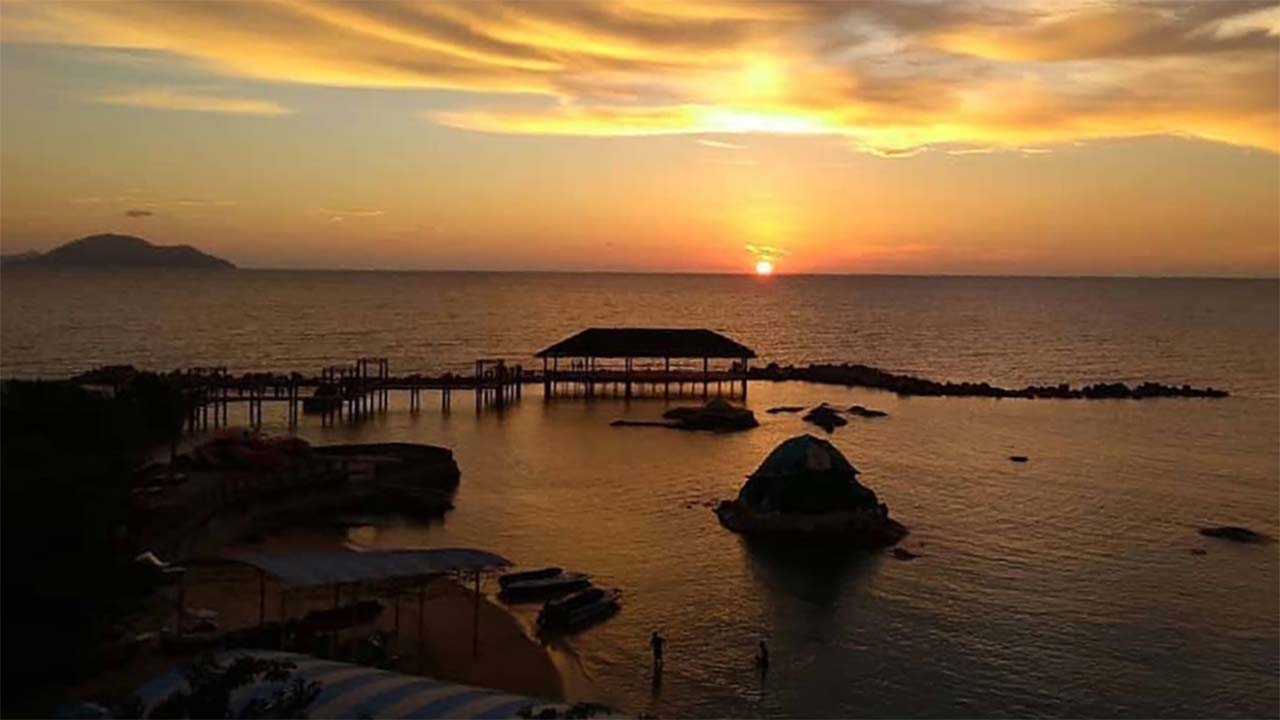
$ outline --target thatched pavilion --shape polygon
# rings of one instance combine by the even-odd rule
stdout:
[[[718,333],[705,329],[661,328],[589,328],[535,353],[543,360],[544,394],[549,398],[561,393],[594,396],[600,391],[621,391],[626,398],[646,390],[666,396],[700,388],[703,398],[709,397],[713,384],[716,394],[733,396],[738,388],[745,399],[749,361],[757,355],[752,349]]]

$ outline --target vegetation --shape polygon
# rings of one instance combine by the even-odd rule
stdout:
[[[120,621],[139,608],[156,577],[155,570],[132,562],[137,549],[129,544],[130,479],[149,448],[174,442],[185,412],[181,394],[164,377],[141,375],[110,397],[67,382],[6,382],[0,390],[0,489],[0,544],[3,602],[0,612],[4,637],[2,665],[4,715],[10,715],[44,685],[71,682],[108,661]]]

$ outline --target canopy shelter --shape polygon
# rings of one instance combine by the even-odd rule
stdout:
[[[286,652],[241,650],[220,653],[217,659],[224,666],[244,655],[269,660],[281,660],[293,663],[289,679],[282,682],[273,682],[260,678],[232,692],[228,709],[237,718],[252,700],[270,698],[286,683],[298,679],[319,684],[320,692],[305,709],[305,716],[312,718],[509,718],[534,717],[545,707],[564,708],[545,701],[495,690],[449,683],[425,677],[408,675]],[[139,687],[136,692],[146,715],[176,692],[190,688],[182,668],[174,668]]]
[[[483,550],[464,548],[367,552],[344,551],[303,553],[277,555],[257,554],[237,556],[234,561],[250,565],[278,579],[290,588],[410,578],[445,574],[455,572],[470,572],[494,570],[509,566],[511,562],[500,556]]]
[[[581,388],[586,396],[595,396],[597,388],[624,388],[626,397],[632,397],[633,387],[661,388],[664,395],[669,397],[674,383],[678,391],[686,385],[701,386],[705,399],[713,382],[719,391],[727,381],[730,392],[740,383],[742,396],[746,395],[749,360],[757,356],[754,350],[722,334],[706,329],[678,328],[589,328],[535,353],[543,360],[544,394],[551,398],[561,387]],[[732,361],[727,369],[711,370],[711,360]],[[680,361],[701,360],[701,367],[681,367]],[[601,360],[623,361],[621,367],[601,362]],[[561,360],[567,360],[568,369],[561,367]],[[677,360],[677,368],[672,369],[672,360]]]
[[[480,586],[481,574],[510,566],[510,562],[502,556],[482,550],[466,548],[441,548],[443,549],[375,551],[371,552],[341,551],[280,554],[248,554],[219,560],[251,566],[257,570],[259,600],[258,621],[260,627],[267,623],[267,575],[279,580],[279,622],[289,621],[288,605],[289,591],[324,586],[333,586],[333,605],[335,612],[341,605],[343,587],[350,586],[352,598],[358,597],[361,588],[369,584],[394,585],[394,589],[379,591],[395,596],[395,633],[400,631],[400,596],[416,594],[418,602],[418,628],[422,627],[425,582],[435,577],[451,574],[469,574],[474,584],[473,631],[473,654],[478,653]],[[186,613],[184,606],[185,577],[179,584],[177,603],[179,631]]]
[[[842,510],[875,509],[880,505],[876,493],[857,481],[858,471],[829,441],[806,434],[788,439],[773,450],[740,490],[739,501],[749,508],[758,512],[819,513]]]

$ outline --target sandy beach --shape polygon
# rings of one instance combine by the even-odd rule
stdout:
[[[482,578],[480,603],[475,603],[470,580],[441,577],[429,580],[419,588],[403,588],[397,601],[394,587],[354,594],[351,587],[342,588],[340,600],[344,605],[357,600],[379,599],[385,607],[375,622],[341,631],[340,641],[359,639],[377,631],[394,634],[390,646],[400,671],[554,700],[563,699],[563,684],[547,649],[527,634],[519,619],[484,594],[497,586],[493,578]],[[184,605],[189,609],[206,608],[218,613],[217,621],[222,631],[255,626],[259,615],[258,572],[250,567],[233,564],[191,568],[187,580]],[[266,621],[300,617],[311,611],[334,607],[334,589],[329,587],[287,589],[268,576],[266,580]],[[311,552],[337,549],[333,537],[305,531],[287,531],[260,544],[227,546],[221,554],[225,557],[247,552],[270,553]],[[478,626],[478,640],[473,654],[473,629]],[[421,609],[417,595],[422,592]]]

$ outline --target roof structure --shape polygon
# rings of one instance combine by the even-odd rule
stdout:
[[[290,587],[303,587],[444,574],[450,572],[491,570],[509,566],[511,562],[500,556],[486,551],[466,548],[446,548],[442,549],[369,552],[343,551],[273,555],[257,554],[237,556],[233,560],[251,565],[277,578]]]
[[[649,358],[753,358],[757,355],[752,349],[718,333],[705,329],[637,328],[589,328],[536,353],[535,357],[579,357],[610,358],[642,357]]]
[[[289,682],[296,678],[320,684],[321,692],[306,709],[306,716],[312,718],[518,718],[521,711],[536,712],[545,707],[564,707],[550,702],[490,689],[454,684],[425,677],[408,675],[332,661],[294,653],[244,650],[220,653],[217,660],[224,665],[244,655],[271,660],[285,660],[295,664]],[[176,668],[149,681],[136,690],[145,709],[144,716],[174,693],[189,687],[181,668]],[[256,698],[269,699],[283,684],[262,680],[233,690],[229,704],[233,717],[238,717],[247,704]]]

